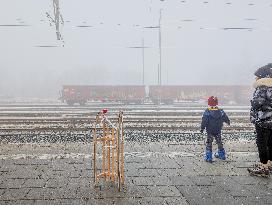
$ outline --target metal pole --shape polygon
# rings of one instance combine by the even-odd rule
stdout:
[[[161,55],[161,21],[162,15],[161,17],[162,9],[160,9],[159,24],[159,85],[162,85],[162,78],[161,73],[162,69],[161,62],[162,58],[161,57],[162,53]]]
[[[142,38],[142,53],[143,67],[143,71],[142,75],[143,75],[142,79],[143,83],[142,81],[143,85],[145,85],[145,64],[144,51],[144,47],[145,49],[144,44],[144,38]]]
[[[133,48],[137,49],[135,48],[140,49],[141,47],[142,51],[142,84],[145,85],[145,59],[144,54],[145,56],[144,50],[145,48],[149,48],[150,47],[145,47],[144,44],[144,38],[142,38],[142,46],[127,47],[129,48]]]
[[[160,85],[160,73],[159,75],[160,71],[160,65],[158,64],[157,74],[158,80],[157,78],[158,82],[158,85]]]
[[[158,88],[159,86],[158,95],[158,105],[162,104],[161,103],[161,92],[160,79],[160,66],[158,63]]]
[[[55,22],[56,30],[57,40],[60,40],[61,38],[59,24],[60,23],[59,19],[60,15],[59,6],[59,0],[53,0],[54,10]]]

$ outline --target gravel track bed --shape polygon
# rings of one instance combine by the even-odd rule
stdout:
[[[206,106],[184,106],[180,105],[164,106],[145,105],[125,106],[110,104],[106,104],[80,107],[78,106],[71,107],[57,104],[42,104],[32,105],[16,104],[14,105],[0,105],[0,141],[7,142],[32,142],[84,141],[92,139],[91,132],[96,114],[104,107],[109,108],[109,119],[115,122],[114,118],[121,108],[124,112],[124,127],[126,131],[126,140],[139,141],[157,141],[164,140],[168,141],[193,140],[203,140],[205,137],[199,134],[199,127],[201,122],[201,118]],[[254,139],[254,127],[249,121],[249,106],[225,106],[224,108],[231,120],[231,126],[225,126],[223,135],[227,138],[236,140],[241,138],[250,139]]]

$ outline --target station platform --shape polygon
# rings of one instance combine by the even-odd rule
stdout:
[[[0,143],[0,204],[125,204],[175,204],[179,205],[186,204],[261,204],[272,204],[272,178],[265,178],[250,176],[246,169],[259,160],[255,142],[251,140],[247,141],[225,141],[225,148],[228,155],[225,161],[215,159],[212,164],[204,162],[203,158],[204,146],[204,141],[170,142],[136,142],[130,141],[125,143],[125,187],[120,193],[116,184],[102,181],[94,188],[92,166],[92,143]]]

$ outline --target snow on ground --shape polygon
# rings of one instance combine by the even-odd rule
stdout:
[[[14,141],[18,140],[29,141],[33,139],[36,141],[68,141],[89,139],[93,138],[91,132],[96,114],[103,108],[107,107],[109,111],[108,115],[110,120],[115,121],[114,119],[119,110],[124,110],[124,126],[127,140],[142,141],[157,141],[164,140],[168,141],[195,140],[203,140],[206,136],[200,135],[199,130],[202,114],[206,107],[204,106],[191,106],[173,105],[169,106],[145,105],[128,105],[98,104],[83,106],[84,107],[77,106],[71,107],[60,104],[48,104],[37,104],[33,105],[29,104],[0,105],[0,132],[1,140]],[[223,137],[230,139],[253,139],[254,135],[253,133],[254,129],[253,125],[249,121],[249,106],[224,106],[225,111],[229,116],[231,120],[231,126],[225,126],[223,133]]]

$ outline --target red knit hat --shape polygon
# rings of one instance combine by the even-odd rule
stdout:
[[[103,109],[102,112],[104,114],[106,114],[108,111],[108,109]]]
[[[217,97],[211,96],[208,98],[208,105],[211,106],[217,106],[218,105],[218,101]]]

